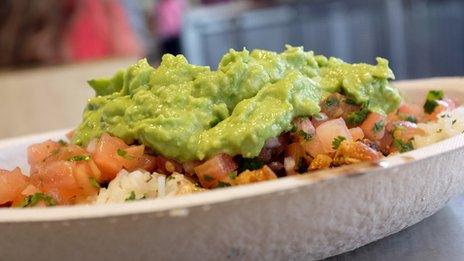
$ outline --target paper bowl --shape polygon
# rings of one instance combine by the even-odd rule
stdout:
[[[123,204],[24,209],[0,209],[0,251],[2,260],[206,260],[238,259],[252,260],[319,259],[354,249],[399,231],[418,222],[439,210],[452,197],[464,191],[464,175],[461,171],[464,167],[464,136],[460,135],[424,148],[384,159],[380,162],[355,165],[249,185],[223,189],[177,197],[132,202]],[[443,89],[447,94],[464,101],[464,78],[437,78],[436,79],[409,81],[396,83],[407,99],[420,103],[428,89]],[[58,138],[64,135],[64,131],[0,141],[0,166],[10,168],[17,165],[25,166],[25,150],[28,144],[41,141],[47,138]]]

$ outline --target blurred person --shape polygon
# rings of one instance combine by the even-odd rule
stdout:
[[[125,10],[119,0],[0,0],[0,66],[9,67],[26,65],[49,64],[64,62],[80,61],[115,56],[139,56],[143,55],[140,43],[132,29]]]
[[[111,0],[67,0],[68,6],[74,9],[71,15],[69,24],[64,33],[64,54],[67,60],[71,60],[78,61],[111,56],[142,56],[142,49],[130,25],[126,14],[119,1]]]
[[[182,16],[186,8],[186,4],[184,0],[160,0],[155,7],[155,15],[157,32],[160,42],[160,46],[162,54],[167,53],[171,54],[176,55],[181,53],[180,40],[181,29],[182,23]]]

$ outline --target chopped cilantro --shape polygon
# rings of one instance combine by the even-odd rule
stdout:
[[[337,136],[337,138],[336,136],[332,142],[332,147],[334,150],[338,149],[341,143],[345,140],[346,140],[346,138],[342,136]]]
[[[347,118],[347,122],[349,125],[356,126],[360,124],[364,121],[367,116],[369,112],[368,110],[363,108],[363,109],[360,110],[355,112],[350,113]]]
[[[437,100],[439,100],[443,99],[444,95],[443,91],[441,90],[432,90],[428,92],[426,99],[426,101],[423,107],[425,112],[428,114],[434,113],[433,112],[438,105]]]
[[[129,198],[128,196],[125,201],[132,201],[136,199],[135,191],[131,191],[130,196],[129,194]]]
[[[237,171],[233,171],[228,174],[228,175],[230,179],[234,180],[237,176]]]
[[[210,181],[214,180],[214,178],[208,175],[203,175],[203,179],[206,181]]]
[[[99,189],[100,187],[100,185],[94,177],[90,177],[89,180],[91,185],[96,188]]]
[[[82,161],[86,161],[90,160],[90,156],[86,155],[76,155],[78,156],[74,156],[68,159],[68,161],[75,162]]]
[[[68,143],[61,139],[57,142],[62,146],[66,146],[67,144]]]
[[[297,131],[297,127],[294,125],[293,125],[290,131],[293,133],[295,133]]]
[[[408,116],[404,119],[409,122],[416,123],[417,123],[417,118],[411,115]]]
[[[333,97],[330,97],[326,99],[324,103],[325,103],[325,105],[329,107],[331,106],[335,106],[339,105],[339,100]]]
[[[122,149],[118,149],[117,152],[118,155],[122,157],[124,157],[128,154],[127,153],[126,151]]]
[[[171,175],[167,177],[166,180],[169,181],[170,180],[175,178],[173,177],[175,176]]]
[[[398,151],[402,153],[410,151],[414,149],[411,140],[407,142],[405,142],[399,139],[394,139],[393,141],[393,145]]]
[[[372,129],[375,132],[379,132],[383,130],[385,126],[385,122],[383,121],[379,121],[375,123]]]
[[[356,101],[352,100],[354,99],[348,98],[347,98],[345,102],[348,104],[353,105],[357,105]]]
[[[37,205],[38,202],[43,201],[46,205],[47,206],[52,206],[56,205],[56,204],[55,200],[51,197],[43,193],[42,193],[39,192],[32,195],[27,196],[25,197],[20,205],[20,207],[32,207],[36,205]]]
[[[305,132],[302,130],[301,129],[298,133],[298,135],[302,137],[303,139],[307,141],[312,139],[313,137],[313,135],[311,134],[309,134]]]
[[[232,185],[230,184],[225,182],[219,181],[217,187],[228,187]]]
[[[256,170],[261,168],[262,166],[263,168],[264,163],[260,161],[255,159],[243,158],[239,168],[240,172],[247,170]]]

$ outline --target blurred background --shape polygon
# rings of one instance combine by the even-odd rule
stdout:
[[[376,56],[388,57],[398,79],[404,79],[440,76],[464,75],[464,0],[277,0],[271,1],[257,0],[21,0],[0,0],[0,110],[0,138],[77,125],[85,100],[93,94],[84,82],[90,78],[109,75],[142,57],[148,57],[150,62],[156,66],[163,53],[184,54],[191,63],[206,65],[216,68],[221,57],[228,49],[257,48],[281,51],[286,43],[306,48],[327,56],[337,56],[349,62],[374,62]]]

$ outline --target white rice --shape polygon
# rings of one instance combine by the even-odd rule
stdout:
[[[438,115],[438,120],[434,122],[423,123],[419,123],[418,127],[425,131],[426,135],[424,136],[415,136],[413,142],[414,148],[420,148],[437,142],[460,134],[464,132],[464,107],[459,107],[455,109],[450,111],[446,111]]]
[[[125,170],[121,170],[118,174],[109,184],[107,188],[102,188],[99,193],[94,203],[98,204],[117,203],[121,203],[130,200],[137,200],[147,198],[157,198],[191,193],[203,190],[195,185],[195,184],[183,175],[178,173],[175,173],[168,177],[164,175],[155,172],[151,174],[144,170],[137,170],[129,173]]]

